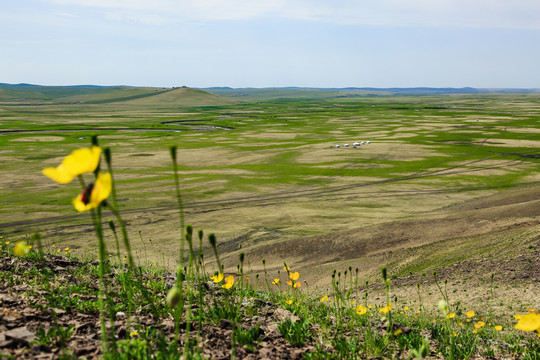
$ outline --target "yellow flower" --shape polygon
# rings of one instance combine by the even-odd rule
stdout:
[[[359,305],[356,309],[357,314],[362,315],[367,313],[367,308],[365,306]]]
[[[502,326],[498,325],[493,327],[495,328],[496,331],[500,331],[504,328]]]
[[[225,284],[221,286],[223,287],[221,288],[229,289],[234,285],[235,279],[233,275],[230,275],[225,278]]]
[[[298,280],[299,276],[299,273],[297,272],[293,272],[289,274],[290,279],[294,281]]]
[[[130,337],[138,336],[139,335],[138,331],[134,330],[135,331],[130,332]]]
[[[522,315],[518,313],[519,314],[514,315],[514,318],[518,320],[521,319]]]
[[[272,284],[277,285],[279,283],[280,279],[279,278],[275,278],[272,283]]]
[[[95,184],[89,184],[78,197],[73,200],[73,204],[77,211],[81,212],[86,211],[99,206],[109,195],[112,189],[112,178],[110,173],[99,173],[96,180]]]
[[[516,329],[526,331],[536,331],[539,337],[540,337],[540,314],[535,312],[533,313],[529,313],[525,315],[522,315],[518,322],[515,326]]]
[[[29,247],[25,241],[18,241],[15,245],[15,246],[13,250],[13,255],[16,256],[24,256],[28,254],[30,250]]]
[[[283,270],[284,268],[284,271],[289,271],[290,269],[290,267],[288,266],[284,266]]]
[[[5,243],[6,245],[10,243],[10,241],[6,241]]]
[[[475,316],[475,312],[471,310],[471,311],[466,312],[465,315],[470,318]]]
[[[475,324],[474,325],[475,328],[477,329],[482,328],[485,324],[485,322],[481,321],[480,321]]]
[[[390,304],[389,302],[387,306],[380,309],[379,310],[380,313],[388,313],[392,308],[391,302]]]
[[[290,279],[288,282],[287,280],[287,285],[292,286],[293,286],[293,283]]]
[[[298,288],[302,285],[301,284],[300,282],[296,282],[294,285],[294,288]]]
[[[477,332],[478,334],[478,330],[476,329],[475,328],[472,332],[476,334]]]
[[[451,319],[455,317],[456,314],[454,313],[449,313],[451,314],[447,314],[446,317],[447,319]]]
[[[406,311],[410,310],[409,309],[408,305],[407,307],[406,305],[403,310]]]
[[[463,326],[463,324],[464,323],[460,322],[459,321],[458,326],[462,327],[460,326]]]
[[[51,167],[43,169],[42,174],[61,184],[66,184],[72,181],[76,177],[84,173],[91,173],[97,168],[101,155],[101,148],[92,145],[92,148],[84,148],[75,150],[69,155],[65,157],[60,165],[55,168]]]
[[[213,280],[214,283],[218,283],[222,281],[224,278],[224,274],[222,273],[220,273],[214,276],[210,276],[210,279]]]
[[[323,296],[320,300],[322,302],[329,301],[329,299],[327,295]]]
[[[69,247],[67,247],[63,250],[66,251],[70,250],[69,249]]]
[[[293,302],[293,300],[286,300],[286,302],[285,300],[286,304],[291,305]]]

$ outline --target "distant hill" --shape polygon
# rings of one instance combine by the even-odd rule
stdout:
[[[232,99],[207,92],[203,90],[185,87],[169,88],[147,87],[113,86],[80,85],[70,86],[44,86],[29,84],[8,84],[0,83],[0,102],[13,104],[30,103],[62,104],[75,103],[93,104],[122,103],[134,105],[159,106],[197,106],[220,105],[234,103]]]
[[[239,88],[218,87],[204,88],[203,89],[217,95],[232,97],[275,98],[313,98],[336,97],[375,96],[402,95],[431,95],[454,94],[472,94],[495,93],[525,93],[540,92],[540,89],[492,89],[465,87],[463,88],[440,88],[422,87],[400,88],[349,87],[345,88],[323,88],[301,87],[258,88]]]

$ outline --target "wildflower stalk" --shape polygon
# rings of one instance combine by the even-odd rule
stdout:
[[[264,279],[266,284],[267,290],[270,290],[270,288],[268,280],[266,265],[266,263],[265,259],[262,259],[264,274]]]
[[[106,251],[103,236],[103,231],[101,223],[101,205],[96,209],[91,209],[91,215],[94,226],[95,233],[98,240],[98,258],[99,262],[98,269],[99,280],[98,303],[100,311],[100,322],[102,346],[104,354],[112,351],[109,341],[109,336],[105,321],[105,304],[107,291],[105,281],[105,263]],[[114,334],[114,320],[111,323],[111,333]],[[84,182],[81,176],[79,176],[80,181],[84,186]],[[114,341],[114,335],[110,337]],[[111,313],[110,317],[114,317]]]
[[[450,309],[449,300],[446,287],[447,281],[447,279],[445,279],[445,287],[444,291],[441,287],[439,282],[437,278],[437,274],[434,270],[433,274],[435,282],[436,285],[444,300],[447,304],[447,305]]]
[[[180,252],[179,257],[180,263],[180,267],[183,267],[184,259],[184,242],[185,238],[183,230],[184,228],[184,218],[183,203],[181,194],[180,189],[178,172],[177,161],[177,146],[170,146],[170,153],[172,161],[175,184],[176,195],[178,206],[179,211],[180,229],[182,229],[181,233],[180,242]]]
[[[212,233],[208,235],[208,240],[212,248],[217,262],[218,268],[218,272],[222,273],[223,272],[223,268],[220,261],[218,252],[217,251],[217,242],[215,234]]]
[[[492,317],[492,311],[493,293],[493,287],[494,279],[494,275],[492,272],[490,282],[490,299],[489,310],[489,314],[490,320]]]
[[[423,303],[420,291],[420,283],[417,283],[416,285],[417,293],[419,300],[420,311],[423,315]]]
[[[186,290],[187,299],[186,322],[185,344],[189,344],[191,327],[191,306],[193,298],[189,292],[189,288],[194,286],[193,275],[193,267],[194,253],[192,244],[193,230],[192,226],[188,225],[186,228],[186,232],[185,237],[188,243],[189,247],[189,256],[187,272],[187,280],[188,290]],[[186,359],[188,358],[188,354],[189,346],[184,346],[183,358]]]
[[[115,217],[121,230],[123,240],[128,256],[128,262],[130,270],[132,270],[135,268],[130,244],[125,224],[118,210],[116,191],[114,177],[114,171],[113,173],[111,154],[110,148],[105,148],[103,152],[105,160],[107,165],[107,169],[111,176],[112,181],[111,184],[111,188],[110,203],[108,203],[108,207],[111,211]]]
[[[390,287],[391,281],[387,277],[387,269],[388,268],[384,267],[380,270],[382,271],[382,276],[384,281],[386,296],[386,307],[388,307],[388,323],[387,332],[389,336],[393,336],[393,327],[392,314],[392,310],[390,306]]]
[[[120,250],[119,245],[119,241],[118,236],[116,231],[116,227],[113,220],[111,218],[108,222],[109,227],[111,230],[114,236],[116,245],[116,251],[117,259],[119,266],[122,266],[121,261]]]

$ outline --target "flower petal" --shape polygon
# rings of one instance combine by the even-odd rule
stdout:
[[[95,184],[92,190],[90,197],[90,203],[95,207],[99,206],[105,199],[107,199],[111,192],[112,188],[112,178],[110,173],[99,173]]]
[[[94,171],[98,166],[101,154],[101,148],[93,145],[91,149],[85,148],[75,150],[63,160],[61,166],[63,166],[67,172],[71,173],[75,176],[85,173],[90,173]]]
[[[535,331],[539,329],[540,329],[540,314],[536,313],[528,313],[530,314],[522,315],[515,327],[517,329],[525,331]]]
[[[56,182],[62,184],[66,184],[72,181],[74,177],[71,173],[70,173],[64,170],[62,166],[60,166],[56,168],[51,167],[43,169],[42,171],[43,175],[44,175],[50,178]]]

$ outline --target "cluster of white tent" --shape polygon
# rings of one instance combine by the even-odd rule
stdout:
[[[353,143],[352,146],[356,148],[356,147],[369,144],[372,142],[370,141],[361,141],[359,142],[357,141]],[[331,146],[329,147],[339,148],[342,146],[338,144],[339,145]],[[343,147],[348,147],[351,145],[349,144],[344,144]]]

